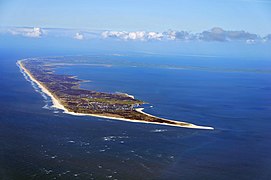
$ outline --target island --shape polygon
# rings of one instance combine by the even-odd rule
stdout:
[[[58,67],[65,66],[71,66],[74,64],[70,61],[60,60],[53,60],[29,58],[30,59],[19,60],[17,63],[21,69],[32,81],[38,85],[40,89],[52,99],[53,107],[63,110],[64,112],[72,115],[87,116],[92,116],[111,119],[128,121],[133,122],[148,123],[180,127],[200,129],[213,129],[212,127],[195,125],[190,123],[166,119],[154,116],[143,112],[143,108],[138,108],[146,102],[134,98],[133,96],[123,93],[111,93],[99,92],[80,88],[80,83],[85,82],[79,79],[74,76],[57,74],[53,71]]]

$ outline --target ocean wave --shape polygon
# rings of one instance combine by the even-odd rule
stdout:
[[[104,139],[102,140],[107,141],[115,141],[119,139],[127,139],[130,137],[128,136],[107,136],[102,138]],[[120,141],[121,143],[124,141]]]
[[[166,129],[154,129],[156,130],[151,130],[151,132],[158,133],[162,132],[166,132],[168,130]]]
[[[50,110],[56,110],[56,108],[52,107],[53,104],[51,98],[49,97],[43,92],[42,91],[36,83],[29,78],[29,77],[20,66],[17,61],[16,65],[19,67],[20,71],[23,75],[26,80],[26,81],[30,82],[31,86],[34,88],[35,92],[39,93],[43,98],[43,100],[45,104],[42,108]]]

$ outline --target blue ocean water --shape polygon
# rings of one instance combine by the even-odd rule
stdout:
[[[79,117],[68,115],[52,109],[42,108],[49,103],[32,86],[30,82],[26,81],[16,65],[19,56],[1,55],[0,123],[0,178],[5,179],[228,179],[270,179],[271,159],[269,154],[271,147],[270,139],[271,99],[271,61],[263,59],[253,59],[210,57],[130,55],[124,56],[100,56],[99,61],[113,66],[79,66],[58,68],[55,73],[76,75],[80,79],[91,81],[81,84],[82,88],[91,89],[104,92],[125,92],[149,103],[144,106],[146,112],[162,117],[195,123],[195,124],[213,126],[215,130],[198,130],[109,120],[92,117]]]

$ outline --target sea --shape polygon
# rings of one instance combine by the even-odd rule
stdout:
[[[37,86],[24,76],[16,64],[17,60],[28,57],[41,57],[50,56],[54,54],[22,53],[15,54],[5,51],[0,54],[0,176],[0,180],[63,179],[107,179],[122,180],[155,179],[168,180],[193,179],[197,180],[262,179],[271,179],[271,130],[271,59],[221,57],[217,56],[197,56],[134,54],[106,54],[101,53],[88,55],[69,56],[69,58],[75,58],[95,59],[103,65],[95,66],[76,66],[62,67],[55,69],[55,73],[74,75],[83,80],[90,80],[81,84],[81,88],[110,93],[126,93],[146,102],[144,111],[160,117],[214,127],[214,130],[201,130],[140,123],[136,123],[92,117],[66,115],[60,110],[52,108],[50,98],[43,94]],[[57,55],[67,56],[64,52]]]

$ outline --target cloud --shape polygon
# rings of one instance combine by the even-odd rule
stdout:
[[[0,35],[3,34],[7,34],[17,36],[21,36],[35,38],[45,37],[56,38],[73,38],[79,40],[99,39],[101,38],[101,30],[85,30],[79,29],[81,30],[76,29],[60,28],[48,28],[30,27],[0,27]]]
[[[248,44],[255,44],[257,42],[253,39],[247,39],[246,42]]]
[[[152,32],[148,32],[147,35],[147,39],[150,40],[162,40],[164,36],[163,35],[162,33]]]
[[[256,34],[249,33],[241,30],[242,31],[228,31],[218,27],[215,27],[210,30],[201,32],[202,33],[193,33],[186,31],[177,31],[171,30],[163,32],[164,33],[156,32],[134,31],[135,32],[119,31],[105,31],[101,33],[102,37],[106,39],[106,38],[110,38],[122,40],[138,40],[142,41],[157,40],[162,40],[185,41],[201,41],[212,42],[217,41],[221,42],[234,41],[242,41],[249,44],[253,44],[257,42],[262,40],[262,38]],[[269,40],[271,37],[267,36],[265,40]]]
[[[263,42],[271,42],[271,34],[269,34],[263,38]]]
[[[25,36],[32,37],[41,37],[43,33],[41,29],[42,28],[33,28],[33,30],[31,30],[25,33]]]
[[[84,38],[83,34],[79,33],[76,33],[74,37],[74,39],[81,40],[85,39]]]
[[[245,41],[250,40],[250,42],[255,41],[260,38],[259,37],[259,36],[255,34],[253,34],[243,31],[226,31],[221,28],[217,27],[215,27],[208,31],[203,31],[203,32],[199,34],[199,39],[205,41],[228,41],[243,40]]]
[[[33,27],[35,28],[12,28],[8,29],[8,32],[12,34],[13,35],[19,35],[27,37],[37,38],[41,37],[44,33],[42,29],[38,27]]]
[[[111,38],[124,39],[128,39],[126,38],[127,36],[127,32],[123,31],[105,31],[101,33],[102,37],[105,38]]]
[[[154,32],[136,31],[132,32],[120,31],[105,31],[101,34],[103,38],[112,38],[126,40],[138,40],[142,41],[153,40],[161,40],[163,38],[163,34],[162,33]]]
[[[260,36],[256,34],[250,33],[243,30],[225,30],[219,27],[215,27],[209,30],[207,30],[197,33],[181,30],[170,30],[162,32],[148,31],[113,31],[91,30],[85,30],[58,28],[49,28],[29,27],[12,27],[2,28],[0,26],[0,34],[9,34],[27,37],[38,38],[44,36],[48,37],[61,38],[73,38],[79,40],[102,39],[112,39],[128,41],[175,41],[194,42],[198,41],[207,42],[225,42],[240,41],[249,44],[262,43],[267,42],[271,42],[271,34],[264,36]]]
[[[176,31],[170,30],[166,32],[164,32],[164,34],[168,40],[180,40],[187,41],[196,39],[196,35],[186,31]]]

